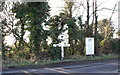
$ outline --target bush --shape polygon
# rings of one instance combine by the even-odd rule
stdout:
[[[53,60],[60,59],[61,57],[61,51],[59,47],[50,47],[49,50],[50,56],[51,56]]]
[[[102,53],[106,54],[110,54],[112,51],[111,47],[112,45],[110,40],[106,39],[105,39],[100,42],[100,46],[101,52],[99,53],[104,54]]]
[[[101,53],[108,54],[113,53],[117,54],[119,49],[120,49],[119,44],[120,44],[120,40],[118,39],[111,39],[109,40],[105,39],[101,41],[100,44],[101,48],[100,46],[101,49]]]
[[[118,52],[120,48],[119,43],[120,45],[120,40],[118,39],[112,39],[110,40],[112,52],[116,54],[118,54]]]

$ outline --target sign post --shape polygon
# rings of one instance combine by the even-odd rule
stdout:
[[[61,45],[61,58],[63,61],[64,57],[64,45]]]
[[[63,42],[59,44],[53,44],[54,47],[58,47],[56,46],[61,47],[61,60],[65,59],[64,58],[64,47],[69,47],[71,45],[69,44],[64,44]]]
[[[86,55],[94,55],[94,38],[88,37],[86,37],[86,43],[85,41],[86,45]]]
[[[67,38],[62,35],[58,38],[61,40],[61,43],[57,44],[53,44],[53,47],[58,47],[56,46],[61,47],[61,60],[65,59],[64,58],[64,47],[69,47],[71,45],[64,42],[69,38]]]

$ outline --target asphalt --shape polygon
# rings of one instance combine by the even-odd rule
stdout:
[[[62,74],[72,75],[76,74],[81,75],[90,75],[92,72],[92,75],[95,74],[100,74],[105,75],[103,74],[107,75],[105,74],[111,75],[111,74],[115,75],[119,74],[119,67],[118,67],[120,64],[118,63],[118,59],[108,59],[106,60],[100,60],[84,61],[79,61],[65,62],[54,64],[50,64],[50,65],[34,67],[32,68],[33,67],[29,68],[28,67],[26,68],[18,68],[14,69],[16,68],[11,69],[3,70],[2,75],[47,75],[45,74],[49,75],[47,74],[56,75],[54,74],[58,75],[60,74],[64,75]]]

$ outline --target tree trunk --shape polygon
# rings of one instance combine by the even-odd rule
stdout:
[[[90,33],[89,24],[89,0],[87,0],[87,15],[86,28],[86,37],[88,37]]]
[[[98,20],[97,11],[97,0],[95,0],[95,30],[94,37],[95,41],[94,39],[95,43],[95,55],[98,55],[97,46],[97,36],[96,38],[97,34],[97,23],[98,25],[97,18]]]

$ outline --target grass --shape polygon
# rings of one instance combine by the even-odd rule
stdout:
[[[21,62],[17,63],[19,62],[12,62],[8,64],[3,64],[4,67],[14,67],[12,66],[17,67],[21,67],[25,66],[23,67],[28,66],[37,66],[49,64],[53,63],[51,64],[57,63],[69,61],[77,61],[90,60],[96,60],[107,59],[114,58],[118,58],[118,55],[112,54],[107,55],[95,56],[94,57],[90,56],[80,56],[80,58],[76,59],[73,58],[73,59],[57,60],[51,60],[41,61],[43,62],[39,61],[34,63],[29,61],[25,61]]]

